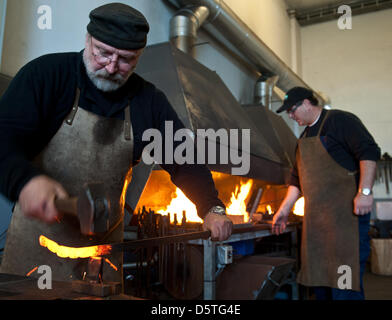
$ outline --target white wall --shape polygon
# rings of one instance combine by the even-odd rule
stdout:
[[[41,55],[52,52],[77,51],[83,49],[86,29],[89,20],[88,15],[93,8],[113,1],[93,0],[84,1],[76,0],[20,0],[16,1],[9,1],[7,12],[1,73],[13,76],[27,62]],[[290,24],[284,0],[250,0],[244,1],[226,0],[225,1],[241,19],[278,55],[290,66],[291,61]],[[201,30],[198,43],[206,43],[197,47],[195,59],[218,73],[240,103],[249,103],[253,101],[253,88],[256,78],[255,74],[236,62],[227,54],[220,49]],[[118,2],[129,4],[144,13],[151,27],[148,39],[148,45],[169,41],[169,21],[175,11],[161,0],[130,0]],[[52,10],[52,30],[39,30],[37,23],[40,16],[36,10],[42,5],[49,5]]]
[[[303,76],[305,81],[312,84],[315,88],[324,92],[331,97],[333,107],[349,111],[358,115],[378,142],[383,151],[392,154],[392,125],[392,111],[391,107],[392,95],[391,85],[392,81],[392,9],[352,17],[353,18],[352,30],[339,30],[335,21],[315,25],[302,28]]]
[[[295,72],[301,76],[302,65],[301,52],[301,35],[300,28],[297,22],[291,23],[287,10],[287,6],[285,0],[245,0],[241,1],[235,0],[223,0],[247,26],[288,66],[292,68],[296,66]],[[245,83],[243,77],[240,82],[235,86],[230,86],[229,81],[225,80],[226,84],[234,93],[238,94],[241,103],[248,103],[253,101],[253,89],[254,83],[247,81]],[[297,123],[291,120],[283,113],[283,118],[297,137],[300,132]],[[275,96],[272,108],[274,111],[281,106],[281,99]],[[215,65],[222,62],[211,60]],[[257,79],[253,78],[253,81]]]
[[[332,21],[301,28],[303,77],[305,81],[311,84],[316,89],[324,92],[331,98],[333,108],[349,111],[354,113],[360,118],[376,140],[383,152],[387,152],[392,155],[392,110],[391,106],[392,98],[392,9],[352,17],[352,30],[339,30],[336,21]],[[378,197],[391,196],[385,194],[385,189],[382,185],[375,188]]]
[[[5,25],[5,21],[7,4],[7,0],[0,0],[0,69],[1,67],[1,60],[3,44],[4,33]]]
[[[291,65],[290,25],[290,21],[286,11],[287,7],[284,0],[249,0],[245,1],[231,0],[225,0],[225,3],[251,28],[253,32],[277,54],[287,65]]]

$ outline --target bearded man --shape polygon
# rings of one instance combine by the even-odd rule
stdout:
[[[105,242],[117,242],[123,239],[123,192],[130,179],[130,168],[139,162],[144,146],[148,143],[142,141],[143,131],[153,128],[159,129],[164,137],[165,121],[172,121],[175,131],[184,127],[164,94],[153,85],[133,72],[146,44],[149,25],[143,14],[131,7],[120,3],[110,3],[94,9],[90,14],[84,50],[79,52],[48,54],[31,61],[17,73],[0,102],[0,192],[15,204],[0,272],[24,275],[37,265],[48,265],[52,268],[53,279],[64,280],[81,278],[78,260],[66,262],[39,245],[38,238],[42,234],[66,246],[92,245],[91,239],[80,234],[80,230],[59,213],[55,205],[55,200],[78,195],[85,183],[100,181],[105,183],[111,204],[110,225],[110,234],[105,235]],[[171,179],[196,205],[199,215],[204,221],[204,229],[210,230],[212,239],[225,240],[231,235],[232,223],[225,215],[224,205],[219,199],[210,171],[203,165],[183,165],[162,163],[161,167],[170,173]],[[107,281],[122,281],[122,272],[109,267],[104,273]],[[113,263],[121,266],[122,255],[115,255],[111,258]],[[171,142],[174,146],[180,142]]]

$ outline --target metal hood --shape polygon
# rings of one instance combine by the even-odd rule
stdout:
[[[285,184],[292,165],[291,154],[295,145],[295,137],[282,119],[259,105],[243,107],[238,102],[217,74],[201,64],[188,54],[184,53],[168,42],[147,47],[139,61],[136,71],[141,76],[155,85],[164,92],[185,126],[195,133],[197,129],[212,129],[216,131],[220,129],[250,129],[250,170],[247,177],[262,180],[270,184]],[[230,173],[233,166],[229,165],[209,165],[211,170],[226,173]],[[289,147],[286,145],[294,141],[294,145]],[[219,155],[219,146],[215,147]]]
[[[232,51],[241,55],[262,74],[274,74],[278,76],[277,86],[285,92],[296,86],[303,86],[312,89],[289,67],[247,26],[223,0],[164,0],[178,9],[188,10],[195,10],[191,8],[204,7],[202,18],[199,18],[200,14],[199,12],[191,14],[193,20],[195,20],[198,27],[202,26],[215,40],[226,46]],[[313,92],[322,104],[326,104],[324,97],[316,92]],[[230,44],[226,45],[224,39]],[[180,34],[185,30],[181,30]]]

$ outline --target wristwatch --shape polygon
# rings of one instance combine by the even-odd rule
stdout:
[[[372,189],[368,188],[360,188],[358,192],[362,194],[363,195],[367,196],[372,195]]]
[[[209,211],[209,213],[212,213],[220,215],[226,215],[226,211],[225,208],[224,208],[220,206],[216,206],[212,207]]]

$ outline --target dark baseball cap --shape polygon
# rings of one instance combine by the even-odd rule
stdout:
[[[147,40],[147,35],[149,31],[149,25],[144,15],[137,10],[127,5],[120,3],[110,3],[94,9],[90,13],[90,22],[87,27],[87,29],[91,36],[104,43],[118,49],[129,50],[137,50],[145,47]]]
[[[306,99],[313,97],[313,91],[309,89],[302,87],[294,87],[287,92],[285,96],[283,104],[276,112],[279,113],[289,109],[299,102]]]

